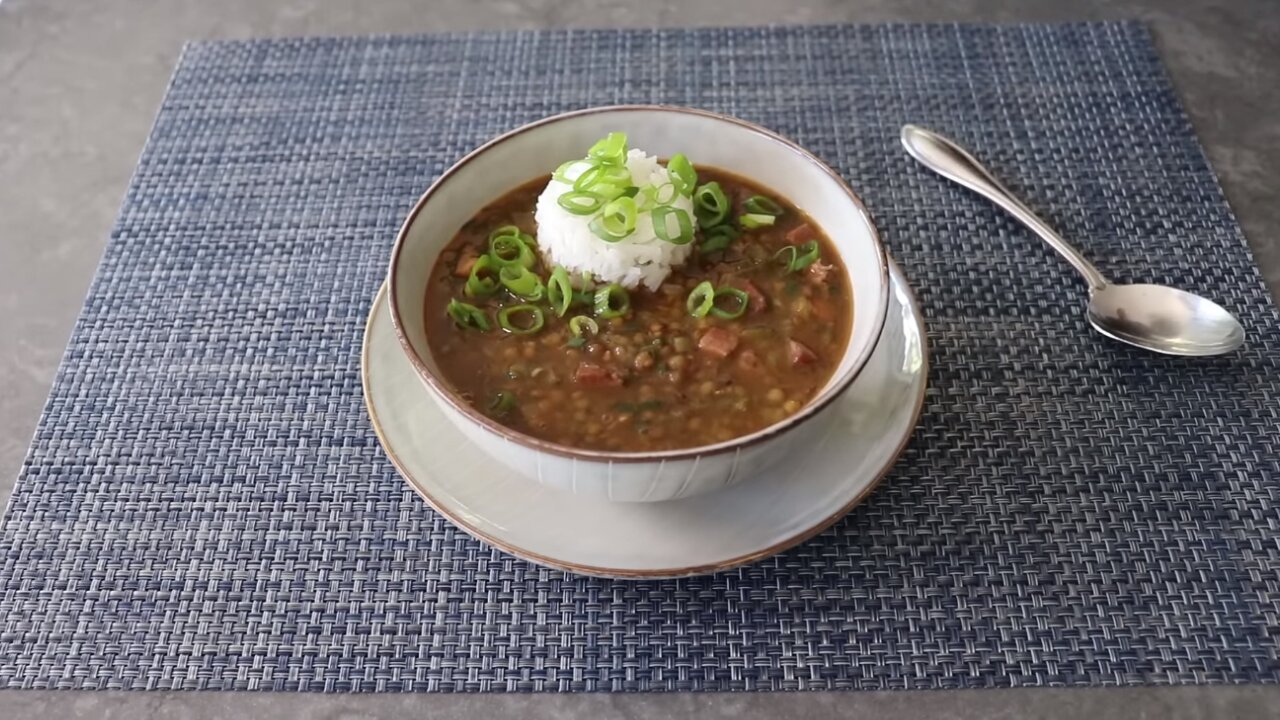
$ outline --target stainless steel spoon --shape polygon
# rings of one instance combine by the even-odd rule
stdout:
[[[1245,332],[1235,317],[1216,303],[1191,293],[1170,287],[1150,284],[1116,285],[1107,280],[1094,266],[1009,191],[971,155],[952,141],[927,129],[908,124],[901,130],[901,142],[909,154],[931,170],[984,196],[1011,214],[1057,251],[1084,277],[1089,287],[1088,319],[1095,329],[1109,337],[1160,353],[1187,356],[1217,355],[1233,351],[1243,343]]]

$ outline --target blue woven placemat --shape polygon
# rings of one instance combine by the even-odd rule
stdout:
[[[1280,348],[1275,310],[1142,25],[1120,23],[1055,26],[890,26],[519,33],[201,43],[184,52],[68,350],[0,533],[0,684],[14,687],[368,690],[669,690],[911,688],[1276,681],[1280,590]],[[934,371],[922,424],[902,462],[872,498],[829,532],[785,555],[712,577],[641,583],[578,578],[528,565],[477,543],[430,511],[393,472],[363,415],[358,368],[361,331],[400,220],[433,176],[491,135],[554,112],[617,101],[678,103],[724,111],[779,129],[829,161],[860,191],[920,295],[932,338]],[[922,170],[897,147],[898,127],[909,120],[941,129],[971,147],[1113,276],[1175,283],[1219,299],[1242,315],[1251,343],[1231,358],[1196,361],[1159,358],[1101,339],[1085,326],[1082,288],[1062,261],[986,203]]]

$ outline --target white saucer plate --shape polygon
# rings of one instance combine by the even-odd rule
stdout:
[[[519,476],[477,449],[453,427],[427,393],[394,334],[384,287],[375,299],[366,330],[362,358],[362,373],[366,406],[382,446],[403,477],[430,506],[474,537],[522,559],[574,573],[615,578],[666,578],[711,573],[756,561],[797,545],[832,525],[869,494],[905,448],[923,404],[927,372],[925,332],[919,308],[898,266],[891,264],[890,308],[882,336],[862,374],[833,406],[835,416],[815,452],[721,491],[687,499],[656,503],[615,503],[559,492]]]

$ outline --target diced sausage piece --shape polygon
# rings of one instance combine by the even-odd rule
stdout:
[[[454,271],[455,277],[465,278],[469,277],[474,265],[480,257],[478,253],[473,247],[467,247],[462,250]]]
[[[758,314],[765,311],[768,306],[768,301],[766,297],[755,284],[748,280],[741,280],[736,283],[737,288],[748,294],[748,309],[750,314]]]
[[[788,339],[788,345],[790,360],[793,366],[808,365],[817,361],[817,355],[808,347],[802,343],[793,339]]]
[[[743,370],[749,372],[755,372],[761,369],[762,364],[757,354],[749,348],[739,353],[737,360],[738,367]]]
[[[623,382],[621,376],[615,372],[593,363],[581,362],[574,375],[575,382],[586,387],[613,387],[620,386]]]
[[[726,357],[734,351],[740,342],[736,334],[728,330],[716,327],[708,330],[702,335],[698,342],[699,350],[721,358]]]
[[[810,225],[806,223],[798,226],[786,234],[786,242],[791,245],[799,245],[817,238],[817,231]]]
[[[807,269],[809,279],[816,284],[821,284],[825,282],[833,269],[834,271],[834,265],[825,264],[821,260],[817,260],[811,265]]]

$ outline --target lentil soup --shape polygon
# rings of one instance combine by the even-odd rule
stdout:
[[[716,226],[702,221],[693,238],[693,252],[653,291],[640,286],[629,290],[577,276],[566,286],[564,270],[550,266],[536,245],[535,205],[549,178],[543,177],[516,188],[478,212],[453,238],[433,267],[425,301],[428,341],[443,378],[480,412],[515,431],[576,448],[629,452],[681,449],[724,441],[755,432],[798,412],[826,384],[842,357],[853,325],[852,295],[839,256],[818,227],[783,197],[745,179],[717,169],[697,168],[697,181],[717,188],[731,207]],[[522,248],[533,251],[522,258],[528,273],[518,269]]]

